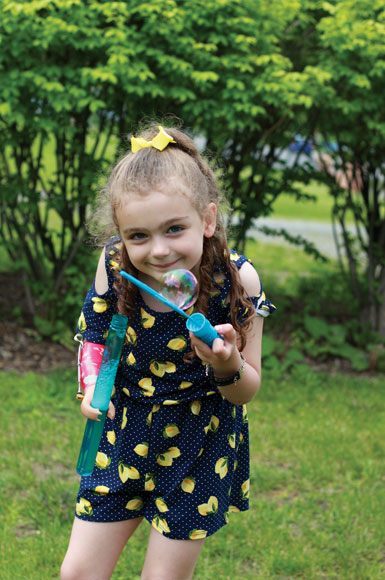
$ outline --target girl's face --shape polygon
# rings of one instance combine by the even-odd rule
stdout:
[[[132,264],[138,270],[140,279],[154,288],[163,274],[168,271],[181,268],[192,271],[197,275],[202,254],[204,237],[212,237],[215,231],[217,207],[214,203],[208,204],[201,216],[192,204],[189,196],[182,193],[172,193],[154,190],[144,194],[130,194],[127,199],[116,211],[116,217],[122,239]]]

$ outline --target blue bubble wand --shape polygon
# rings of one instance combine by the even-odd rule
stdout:
[[[125,278],[141,289],[148,293],[152,296],[172,309],[187,319],[186,324],[187,329],[200,339],[211,347],[213,342],[217,338],[223,339],[202,313],[194,313],[189,315],[170,300],[147,285],[123,270],[120,271],[121,276]]]

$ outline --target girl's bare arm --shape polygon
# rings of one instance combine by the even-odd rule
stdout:
[[[235,383],[225,387],[217,387],[222,395],[233,404],[241,405],[250,401],[259,389],[261,381],[261,353],[263,322],[263,317],[255,317],[247,335],[247,341],[242,354],[246,361],[241,378]],[[242,359],[236,344],[237,336],[232,324],[225,324],[214,327],[223,336],[224,340],[216,339],[213,344],[211,349],[201,341],[191,334],[191,343],[199,357],[204,361],[209,363],[212,367],[215,378],[225,378],[234,376],[242,365]],[[240,269],[240,277],[248,296],[257,296],[260,292],[260,283],[258,275],[252,265],[246,262]]]

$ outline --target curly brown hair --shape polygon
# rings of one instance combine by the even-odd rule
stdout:
[[[207,316],[210,296],[213,289],[213,273],[219,269],[230,273],[230,320],[238,334],[240,351],[245,347],[247,332],[256,313],[242,286],[238,270],[231,262],[221,206],[225,203],[214,170],[198,151],[192,139],[184,132],[176,128],[164,127],[165,132],[172,137],[176,143],[171,143],[161,152],[152,147],[142,149],[134,154],[127,152],[112,170],[105,186],[100,192],[92,220],[92,232],[96,238],[104,244],[109,237],[120,231],[116,218],[116,210],[131,193],[145,193],[154,189],[184,191],[200,216],[209,203],[215,203],[218,211],[216,227],[213,237],[204,238],[203,253],[199,269],[199,295],[195,306],[196,310]],[[134,303],[138,288],[117,274],[114,287],[118,293],[118,311],[132,318],[135,312]],[[131,262],[124,245],[120,253],[119,269],[123,269],[136,277],[138,273]],[[158,125],[151,125],[139,135],[147,140],[153,139],[158,132]],[[240,320],[239,314],[240,307],[245,314]]]

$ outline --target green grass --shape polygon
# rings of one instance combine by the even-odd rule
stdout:
[[[339,276],[340,272],[339,266],[336,260],[330,259],[324,263],[317,261],[311,256],[305,253],[302,249],[253,240],[249,240],[246,245],[245,254],[253,263],[262,281],[265,290],[271,299],[271,294],[277,295],[293,296],[298,294],[298,286],[304,278],[308,278],[313,276],[319,279],[330,279],[331,275],[335,274]]]
[[[279,196],[273,206],[273,211],[270,217],[282,219],[321,222],[330,223],[332,214],[333,202],[334,201],[326,185],[320,182],[312,181],[307,185],[303,185],[299,188],[304,192],[314,196],[315,200],[298,200],[297,202],[293,196],[283,193]],[[345,224],[354,224],[354,217],[352,211],[346,211]],[[359,200],[359,194],[356,197],[356,204]]]
[[[314,181],[309,184],[301,186],[302,191],[315,197],[315,200],[302,200],[296,201],[293,196],[283,193],[279,196],[273,206],[273,212],[271,217],[283,219],[296,219],[314,221],[330,222],[333,200],[326,186],[318,182]]]
[[[251,510],[244,514],[232,514],[230,524],[207,540],[194,576],[196,580],[230,579],[255,580],[381,580],[385,575],[384,542],[385,534],[383,468],[385,445],[385,406],[383,394],[383,379],[329,376],[311,371],[308,367],[298,366],[294,374],[277,381],[265,373],[262,391],[248,406],[251,434]],[[0,411],[2,468],[0,478],[1,496],[0,579],[5,580],[55,580],[68,543],[78,482],[75,467],[84,426],[74,395],[76,379],[75,369],[45,375],[0,374],[2,406]],[[114,580],[139,580],[149,526],[144,523],[130,541],[113,576]]]
[[[246,246],[245,255],[252,260],[258,270],[274,272],[284,275],[290,273],[294,275],[300,274],[334,270],[337,266],[336,260],[331,259],[324,263],[318,262],[311,256],[307,254],[301,249],[294,246],[283,246],[257,240],[248,240]]]

